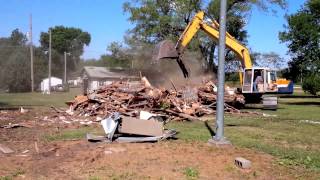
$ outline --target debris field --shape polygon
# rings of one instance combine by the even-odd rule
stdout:
[[[186,87],[179,90],[176,89],[173,84],[174,90],[153,87],[145,77],[142,77],[140,82],[135,83],[116,81],[111,84],[97,90],[86,95],[78,95],[73,101],[69,102],[70,108],[67,113],[71,115],[82,116],[104,116],[104,118],[115,112],[119,112],[123,115],[134,117],[138,116],[141,110],[159,114],[166,117],[169,120],[198,120],[201,116],[215,113],[216,103],[216,93],[214,90],[215,85],[212,81],[208,81],[196,87]],[[244,102],[244,98],[242,95],[234,94],[226,94],[224,98],[225,102],[225,113],[243,113],[233,106],[237,105],[242,105]]]

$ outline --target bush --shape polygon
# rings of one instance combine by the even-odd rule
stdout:
[[[312,75],[306,77],[303,82],[302,85],[302,89],[306,92],[308,92],[313,95],[317,95],[318,94],[316,93],[320,91],[320,76],[316,74],[312,74]]]

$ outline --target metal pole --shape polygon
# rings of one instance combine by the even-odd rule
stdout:
[[[49,78],[48,80],[49,84],[49,88],[48,92],[50,95],[51,89],[51,50],[52,36],[51,30],[49,30],[49,69],[48,78]]]
[[[221,0],[220,3],[220,18],[219,35],[219,39],[218,60],[218,86],[217,99],[216,128],[216,134],[211,141],[215,144],[231,144],[224,137],[224,92],[225,70],[225,47],[226,25],[226,8],[227,0]]]
[[[64,52],[64,85],[68,84],[67,83],[67,54],[68,53]]]
[[[30,42],[30,58],[31,68],[30,66],[31,70],[31,92],[34,92],[34,74],[33,59],[33,46],[32,31],[32,14],[30,14],[30,20],[29,18],[30,22],[29,20],[30,30],[29,34]]]

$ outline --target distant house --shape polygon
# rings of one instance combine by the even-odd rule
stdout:
[[[85,66],[81,72],[81,76],[83,84],[83,93],[86,94],[89,92],[93,91],[100,88],[101,87],[110,84],[114,81],[119,81],[123,80],[136,81],[139,79],[137,76],[131,76],[124,72],[125,71],[117,70],[113,70],[113,71],[105,67]]]
[[[50,92],[49,91],[49,78],[46,78],[42,80],[40,86],[40,88],[41,92],[46,93]],[[53,88],[59,85],[62,85],[62,79],[57,78],[55,77],[51,77],[51,88]]]

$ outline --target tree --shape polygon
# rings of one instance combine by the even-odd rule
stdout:
[[[68,60],[68,70],[75,70],[76,67],[80,60],[80,56],[84,53],[84,46],[88,46],[91,40],[91,37],[89,33],[82,30],[78,28],[60,26],[56,26],[49,28],[48,32],[41,32],[40,39],[41,46],[43,50],[48,50],[49,44],[49,30],[52,34],[52,49],[54,50],[53,55],[54,55],[53,62],[53,69],[55,66],[59,69],[56,70],[59,74],[63,72],[62,65],[63,67],[63,53],[66,52],[71,53],[71,57]]]
[[[128,32],[134,34],[137,39],[143,42],[149,43],[153,44],[165,39],[171,39],[176,40],[180,33],[184,28],[184,27],[190,20],[195,11],[200,9],[202,2],[201,0],[148,0],[134,0],[130,2],[125,2],[123,6],[124,12],[130,13],[129,21],[135,23],[135,27]]]
[[[272,69],[279,69],[283,67],[285,60],[278,54],[274,52],[270,52],[268,53],[252,53],[253,57],[254,64],[257,66],[262,67],[268,67]]]
[[[104,54],[106,55],[101,55],[101,56],[98,60],[94,59],[88,60],[83,61],[83,66],[103,66],[109,68],[122,68],[127,69],[131,68],[131,60],[125,59],[119,59],[111,55],[110,55]]]
[[[317,94],[320,90],[320,76],[316,74],[312,74],[308,76],[307,76],[303,82],[302,85],[303,90],[306,92],[308,92],[313,95],[317,95]]]
[[[22,92],[30,90],[30,62],[28,54],[27,39],[25,35],[17,29],[12,31],[12,32],[10,37],[4,38],[0,38],[0,63],[1,67],[0,72],[0,81],[1,89],[5,88],[12,92]]]
[[[144,43],[155,44],[162,40],[167,39],[177,40],[180,35],[195,13],[201,9],[205,10],[207,15],[213,17],[213,19],[219,20],[219,0],[213,0],[208,3],[205,3],[201,0],[133,0],[126,2],[123,6],[124,12],[129,13],[129,20],[136,25],[131,29],[127,37],[133,38],[134,40],[127,39],[129,43],[142,41]],[[229,33],[241,42],[246,43],[247,34],[244,29],[248,15],[251,11],[254,4],[264,11],[271,9],[271,4],[279,5],[282,9],[286,7],[286,0],[229,0],[227,10],[228,15],[227,24],[227,29]],[[211,70],[216,68],[214,55],[217,44],[202,33],[198,33],[188,48],[194,51],[200,50],[206,62]],[[235,59],[235,55],[228,51],[227,56],[227,60],[231,60]]]
[[[18,30],[20,29],[16,29],[14,30],[13,30],[9,39],[10,40],[10,44],[13,46],[21,46],[25,45],[27,41],[27,37],[22,33]]]
[[[114,59],[123,60],[128,60],[130,58],[128,53],[125,52],[129,49],[124,48],[122,44],[119,42],[111,42],[107,47],[107,51],[111,53],[111,55]]]
[[[30,71],[30,60],[28,56],[25,55],[29,52],[27,48],[23,48],[23,49],[16,50],[15,52],[10,55],[4,69],[6,80],[6,85],[8,88],[9,92],[25,92],[30,91],[31,86]]]
[[[0,90],[9,90],[9,92],[26,92],[31,90],[30,67],[30,53],[26,35],[21,32],[17,29],[12,31],[12,32],[10,37],[4,37],[0,38]],[[39,85],[42,79],[46,76],[48,71],[47,60],[47,55],[44,54],[41,48],[34,47],[34,74],[35,86]]]
[[[319,77],[320,67],[320,4],[320,0],[308,0],[304,5],[297,13],[290,15],[286,17],[288,25],[284,27],[287,30],[279,33],[279,38],[282,42],[287,44],[289,50],[288,54],[289,53],[292,58],[291,62],[289,62],[289,71],[288,76],[290,76],[296,81],[300,78],[315,74]]]

